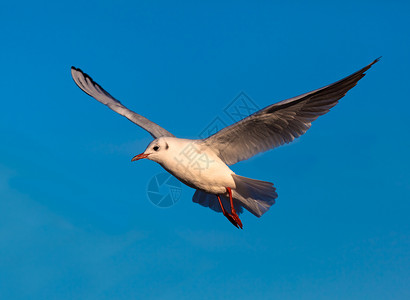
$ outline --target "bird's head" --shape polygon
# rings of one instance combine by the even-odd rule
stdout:
[[[144,152],[135,156],[131,161],[136,161],[141,159],[146,158],[159,163],[163,160],[162,159],[169,148],[169,143],[164,139],[166,138],[158,138],[153,141],[149,144]]]

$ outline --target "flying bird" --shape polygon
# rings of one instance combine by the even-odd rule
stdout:
[[[347,77],[329,85],[312,91],[268,106],[204,139],[186,139],[178,138],[168,131],[157,124],[127,108],[107,92],[88,75],[78,68],[72,67],[71,72],[74,81],[84,92],[144,129],[149,132],[154,139],[147,147],[144,152],[133,157],[132,161],[143,159],[148,159],[158,163],[166,170],[182,182],[196,190],[193,196],[193,202],[222,213],[232,224],[238,228],[243,226],[238,214],[242,213],[244,208],[259,218],[274,204],[277,197],[276,188],[269,182],[243,177],[234,173],[229,166],[258,154],[291,142],[306,132],[311,126],[312,122],[335,106],[341,98],[365,76],[365,72],[380,59],[378,58],[368,65]]]

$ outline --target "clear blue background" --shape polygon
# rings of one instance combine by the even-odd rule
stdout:
[[[189,1],[2,1],[0,12],[1,43],[0,176],[0,298],[5,299],[389,299],[410,299],[410,237],[409,214],[410,186],[409,133],[410,5],[408,1],[369,1],[260,2],[256,4],[234,1],[200,3]],[[245,230],[237,230],[221,215],[191,202],[193,189],[184,187],[181,200],[172,208],[160,209],[149,202],[146,193],[147,182],[163,169],[149,160],[130,164],[131,157],[143,151],[151,139],[147,133],[92,99],[79,90],[70,77],[70,65],[80,67],[127,106],[150,118],[180,137],[196,137],[242,90],[262,107],[335,81],[359,69],[381,55],[382,59],[330,113],[317,120],[306,134],[295,143],[269,152],[233,166],[235,172],[244,176],[275,182],[279,196],[277,204],[259,220],[249,213],[242,215]]]

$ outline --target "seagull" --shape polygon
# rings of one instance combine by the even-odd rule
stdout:
[[[228,167],[238,162],[245,160],[255,155],[291,142],[302,135],[311,127],[311,123],[320,116],[325,114],[337,104],[339,100],[365,76],[365,72],[381,58],[378,58],[371,63],[354,73],[334,83],[298,96],[272,104],[264,108],[204,139],[188,139],[178,138],[164,128],[144,117],[130,110],[106,91],[88,75],[78,68],[71,67],[71,75],[78,87],[90,96],[149,132],[154,139],[146,148],[144,152],[133,157],[131,161],[136,161],[142,159],[149,159],[159,164],[167,171],[183,183],[196,190],[193,196],[193,202],[221,213],[237,228],[244,228],[238,215],[245,209],[257,217],[261,217],[275,202],[278,196],[274,183],[247,178],[236,174]]]

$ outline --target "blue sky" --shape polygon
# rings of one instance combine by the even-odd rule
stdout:
[[[410,60],[410,4],[405,1],[365,1],[261,2],[253,5],[242,1],[205,2],[133,1],[20,1],[3,3],[0,10],[2,86],[0,130],[0,294],[2,299],[404,299],[410,299],[410,229],[409,222],[410,172],[408,119],[410,107],[408,96]],[[145,149],[151,138],[147,133],[81,92],[70,78],[70,65],[81,68],[128,107],[150,118],[180,137],[195,138],[217,116],[228,122],[224,109],[242,90],[260,107],[321,87],[352,73],[380,56],[384,57],[331,112],[317,120],[307,134],[294,143],[237,164],[232,169],[238,174],[275,183],[279,197],[276,204],[260,220],[248,213],[242,215],[244,230],[237,230],[222,216],[191,202],[193,189],[184,186],[179,202],[169,208],[158,208],[147,199],[147,186],[152,177],[164,171],[151,161],[130,162],[131,158]]]

